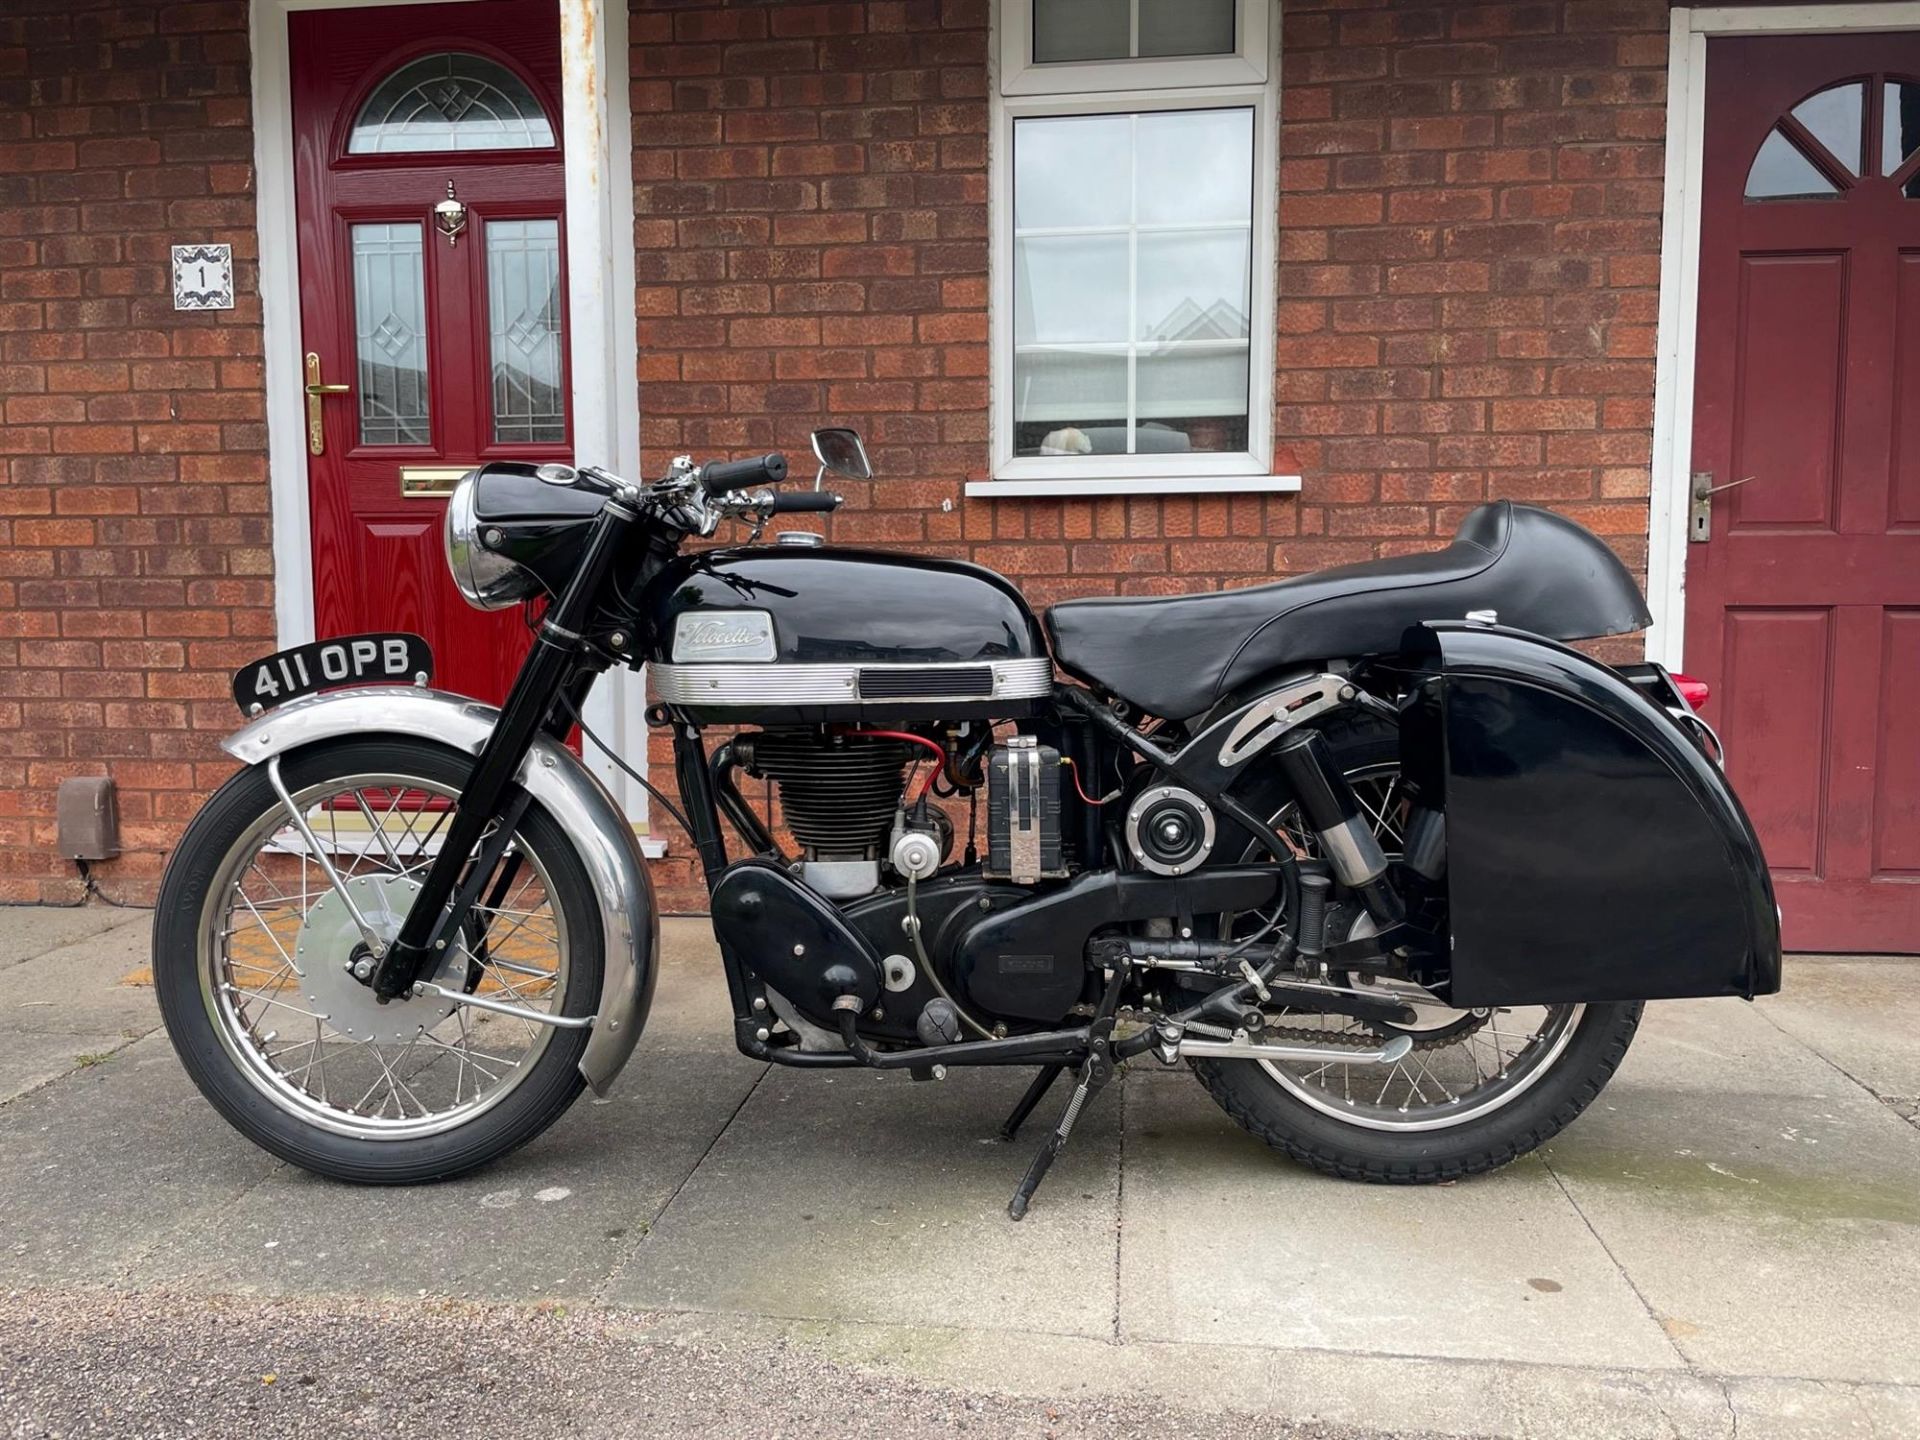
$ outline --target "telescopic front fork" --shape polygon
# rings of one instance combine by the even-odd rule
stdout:
[[[560,693],[573,694],[573,680],[600,597],[637,513],[617,500],[608,500],[596,517],[578,570],[548,612],[460,796],[440,848],[392,944],[379,951],[370,984],[382,1002],[411,993],[414,985],[434,968],[480,888],[448,908],[488,825],[496,819],[535,740],[550,718]]]

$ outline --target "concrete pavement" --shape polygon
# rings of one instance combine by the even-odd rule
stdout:
[[[1159,1431],[1238,1433],[1236,1415],[1364,1434],[1868,1436],[1920,1434],[1920,961],[1796,959],[1779,998],[1654,1005],[1622,1072],[1594,1109],[1542,1153],[1479,1181],[1414,1191],[1351,1186],[1296,1168],[1233,1128],[1187,1075],[1136,1066],[1087,1116],[1024,1225],[1007,1222],[1003,1205],[1030,1153],[988,1139],[1025,1077],[987,1072],[919,1086],[898,1075],[771,1072],[732,1051],[724,989],[703,922],[669,921],[661,991],[639,1053],[609,1104],[580,1104],[543,1139],[479,1176],[415,1191],[348,1189],[279,1165],[226,1128],[179,1071],[143,984],[147,912],[0,910],[0,1316],[0,1419],[85,1434],[86,1400],[57,1376],[111,1357],[135,1317],[165,1312],[193,1323],[140,1343],[161,1422],[201,1352],[195,1317],[224,1315],[241,1375],[291,1330],[350,1370],[356,1327],[435,1334],[447,1314],[478,1332],[476,1366],[531,1345],[563,1372],[558,1350],[671,1352],[642,1378],[718,1352],[769,1388],[750,1406],[717,1377],[711,1434],[760,1414],[810,1433],[836,1433],[786,1393],[792,1357],[881,1404],[959,1405],[977,1434],[1134,1433],[1136,1396],[1153,1396]],[[594,1412],[590,1387],[566,1429],[530,1400],[526,1433],[649,1433],[632,1401]],[[260,1414],[317,1414],[315,1396],[246,1392]],[[847,1415],[848,1434],[883,1428],[869,1411]]]

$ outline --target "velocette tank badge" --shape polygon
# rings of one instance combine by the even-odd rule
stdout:
[[[672,652],[674,662],[717,660],[732,661],[771,661],[777,657],[771,615],[764,611],[715,611],[684,612],[677,617]]]

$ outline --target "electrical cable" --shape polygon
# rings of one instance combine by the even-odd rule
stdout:
[[[958,1018],[983,1039],[994,1039],[993,1033],[973,1018],[949,992],[936,971],[924,947],[917,910],[917,879],[909,873],[907,880],[907,929],[922,971],[935,991],[952,1006]]]
[[[670,801],[662,791],[648,781],[623,760],[600,736],[588,727],[570,697],[563,694],[559,698],[562,706],[580,729],[617,767],[642,787],[681,827],[690,836],[694,835],[693,828],[681,810]]]
[[[1118,798],[1121,792],[1117,789],[1099,800],[1088,795],[1082,783],[1077,762],[1071,757],[1062,757],[1062,764],[1069,769],[1075,790],[1082,802],[1093,807],[1101,807]]]

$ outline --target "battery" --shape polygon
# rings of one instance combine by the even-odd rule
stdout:
[[[1061,841],[1061,753],[1055,748],[1040,744],[1034,736],[1016,735],[992,751],[988,763],[988,854],[985,876],[1023,884],[1067,876]]]

